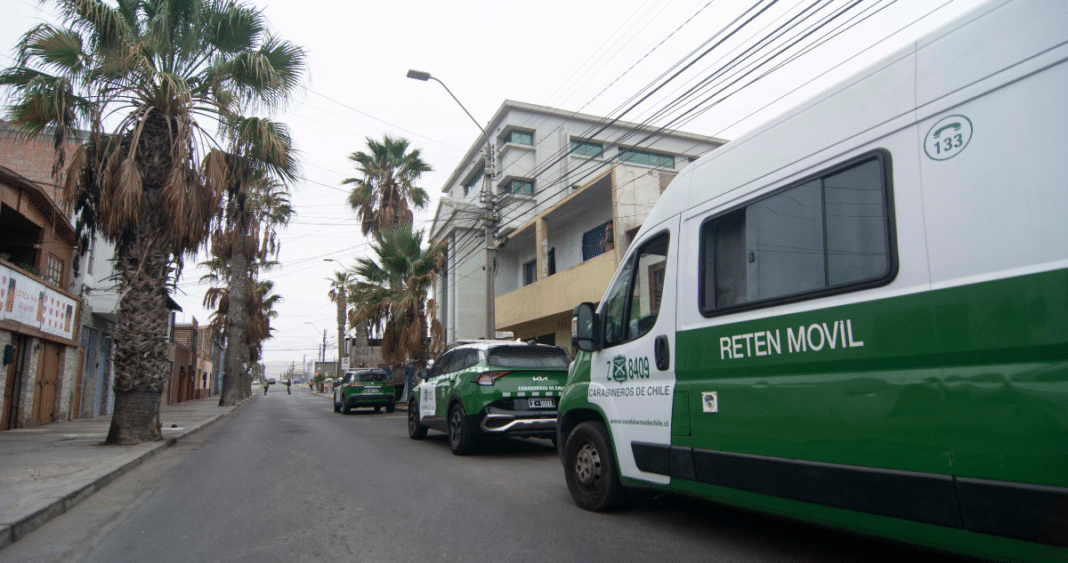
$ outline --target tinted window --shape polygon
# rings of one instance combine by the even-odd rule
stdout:
[[[454,353],[450,351],[442,355],[435,363],[428,374],[428,378],[432,378],[445,373],[449,362],[454,354]]]
[[[706,314],[735,306],[786,297],[817,293],[889,279],[892,268],[890,245],[889,188],[886,184],[883,156],[877,155],[796,185],[737,210],[713,218],[702,225],[701,276],[701,308]]]
[[[570,362],[570,358],[562,348],[555,348],[525,345],[516,346],[501,346],[489,349],[487,364],[492,367],[514,369],[559,369],[566,370]]]
[[[359,380],[364,382],[379,381],[385,381],[389,378],[386,373],[381,371],[367,371],[359,373]]]

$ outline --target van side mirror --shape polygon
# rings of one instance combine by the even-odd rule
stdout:
[[[572,346],[582,351],[593,351],[602,349],[601,337],[602,333],[599,320],[593,303],[585,302],[575,306],[572,321]]]

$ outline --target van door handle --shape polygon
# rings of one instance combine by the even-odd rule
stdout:
[[[661,371],[665,371],[669,369],[670,365],[669,343],[666,335],[660,335],[655,338],[654,345],[654,356],[657,369]]]

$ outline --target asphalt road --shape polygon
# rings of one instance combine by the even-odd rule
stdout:
[[[333,413],[329,399],[295,387],[291,396],[281,386],[255,398],[221,422],[180,442],[24,539],[0,551],[0,562],[67,562],[386,561],[523,561],[628,562],[632,561],[813,562],[931,560],[932,553],[730,509],[720,505],[668,495],[641,497],[624,510],[599,515],[578,509],[571,501],[555,451],[548,440],[511,440],[493,443],[480,454],[462,458],[450,454],[444,435],[433,430],[423,442],[407,438],[405,412],[376,414],[365,408],[347,416]]]

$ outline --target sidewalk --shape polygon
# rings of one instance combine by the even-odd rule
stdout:
[[[145,459],[163,451],[184,437],[212,424],[239,407],[218,407],[219,397],[160,407],[163,441],[127,446],[102,446],[111,422],[110,415],[51,424],[38,427],[0,432],[0,549],[8,546],[79,503],[115,479],[139,465]]]

